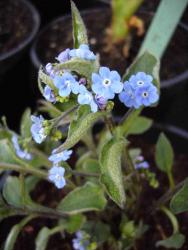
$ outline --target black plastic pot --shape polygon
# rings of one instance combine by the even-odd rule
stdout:
[[[13,47],[9,50],[5,52],[0,54],[0,74],[3,74],[15,64],[20,58],[25,50],[31,42],[35,36],[39,28],[40,22],[40,18],[38,13],[34,6],[28,1],[26,0],[16,0],[14,1],[18,1],[20,5],[20,9],[24,7],[28,13],[26,14],[31,17],[32,27],[31,31],[28,34],[17,46]]]
[[[36,69],[37,69],[42,65],[46,64],[48,62],[47,61],[38,54],[41,53],[41,48],[44,47],[40,44],[42,40],[43,42],[43,37],[49,29],[52,26],[56,27],[57,26],[61,23],[61,24],[64,28],[63,32],[63,36],[65,36],[71,32],[71,16],[69,15],[65,15],[67,16],[60,17],[56,19],[50,23],[41,31],[37,37],[35,42],[32,47],[30,54],[30,55],[32,62]],[[161,85],[161,88],[168,88],[177,84],[187,79],[188,79],[188,70],[185,70],[181,72],[172,77],[170,76],[164,79],[162,75]],[[163,64],[167,59],[171,60],[171,57],[173,57],[173,60],[177,61],[177,65],[179,65],[179,61],[177,59],[177,55],[175,55],[173,48],[174,44],[176,46],[175,42],[173,37],[170,43],[170,45],[167,51],[164,55],[164,59],[162,61],[162,65],[161,67],[165,66],[168,70],[168,65]],[[103,16],[105,12],[109,12],[108,8],[99,8],[101,9],[96,9],[88,10],[81,12],[83,19],[86,20],[92,16],[97,17],[102,14]],[[188,27],[185,23],[180,23],[178,27],[176,32],[177,32],[182,35],[182,38],[185,34],[185,44],[188,37]],[[140,11],[141,17],[146,16],[150,18],[150,20],[153,15],[154,14],[152,12],[144,11]],[[55,56],[61,51],[55,51],[55,48],[53,58],[50,60],[54,60]],[[46,51],[46,55],[48,52],[48,47],[45,47]],[[92,25],[97,25],[97,21]],[[48,33],[49,36],[54,35]],[[88,25],[88,30],[90,30],[90,28]],[[173,72],[168,72],[170,73],[169,76]],[[63,45],[62,43],[62,47],[63,49]],[[87,21],[86,24],[87,26]],[[104,29],[106,28],[105,26]],[[91,41],[92,43],[92,38]]]

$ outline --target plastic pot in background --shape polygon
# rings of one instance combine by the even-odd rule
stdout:
[[[0,5],[1,23],[2,25],[0,37],[0,75],[4,74],[7,70],[11,68],[20,58],[23,53],[27,47],[31,42],[35,36],[39,28],[40,22],[40,18],[38,13],[34,6],[28,1],[24,0],[1,0]]]

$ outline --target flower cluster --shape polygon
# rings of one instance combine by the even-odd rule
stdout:
[[[159,96],[157,88],[152,84],[153,79],[151,75],[148,75],[143,72],[139,72],[135,75],[132,75],[129,80],[124,83],[123,91],[119,94],[119,98],[122,103],[124,103],[125,106],[129,107],[133,107],[137,109],[141,107],[142,106],[148,106],[157,102],[159,98]]]
[[[77,101],[80,105],[89,105],[92,112],[96,112],[99,110],[104,110],[107,106],[109,100],[113,100],[116,94],[119,94],[119,99],[128,107],[140,108],[142,106],[148,106],[158,101],[159,96],[157,88],[152,83],[153,79],[152,76],[148,75],[143,72],[139,72],[135,75],[132,75],[129,80],[123,83],[118,72],[105,67],[100,67],[97,72],[91,73],[90,80],[70,70],[60,70],[60,67],[56,67],[52,64],[48,63],[45,68],[45,73],[51,78],[51,82],[50,86],[46,85],[43,92],[46,99],[50,102],[54,103],[58,101],[64,102],[73,96],[76,95]],[[59,188],[65,187],[66,183],[64,176],[65,170],[60,164],[61,161],[67,161],[72,153],[72,150],[66,150],[59,153],[55,148],[49,158],[52,163],[52,167],[49,172],[49,179]],[[87,44],[82,44],[76,49],[67,49],[60,53],[56,58],[60,64],[66,63],[67,61],[78,60],[73,63],[83,60],[89,61],[91,62],[96,60],[96,57]],[[50,127],[42,116],[37,117],[35,116],[31,116],[32,123],[31,131],[33,139],[38,143],[41,143],[45,140],[49,133]],[[135,169],[147,168],[149,167],[148,163],[143,160],[138,160],[135,165]]]
[[[64,177],[65,170],[64,167],[60,166],[59,165],[61,161],[67,161],[70,157],[72,153],[72,150],[66,150],[59,153],[58,154],[56,149],[54,150],[53,150],[51,155],[49,158],[49,159],[53,164],[52,168],[49,170],[48,177],[50,181],[54,183],[57,188],[62,188],[66,185],[66,181]]]
[[[18,142],[18,137],[15,135],[13,135],[12,138],[12,142],[17,156],[21,158],[21,159],[30,160],[32,159],[32,155],[25,150],[21,149],[21,148]]]

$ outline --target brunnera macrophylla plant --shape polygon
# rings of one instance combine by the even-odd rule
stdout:
[[[44,67],[40,68],[38,76],[39,88],[46,101],[42,101],[38,112],[31,115],[30,109],[26,110],[22,118],[19,135],[9,129],[4,118],[0,130],[0,168],[2,172],[9,170],[19,173],[19,175],[9,174],[4,183],[1,194],[0,205],[0,220],[11,216],[22,215],[22,220],[12,228],[6,240],[3,244],[5,250],[13,249],[17,238],[23,227],[35,218],[46,217],[55,221],[54,227],[50,228],[45,225],[41,229],[36,237],[35,244],[37,250],[46,249],[50,237],[57,233],[65,232],[72,235],[71,247],[76,250],[110,249],[115,250],[131,249],[150,227],[144,223],[143,217],[138,219],[138,211],[137,202],[142,190],[143,181],[148,182],[150,188],[157,188],[160,184],[148,161],[143,156],[140,148],[131,148],[128,139],[129,134],[141,134],[152,126],[152,120],[140,115],[143,108],[156,105],[159,99],[159,61],[147,51],[134,61],[122,78],[119,73],[100,64],[99,56],[92,51],[89,46],[86,30],[80,15],[75,5],[71,3],[72,11],[74,48],[69,48],[57,55],[55,63],[49,63]],[[186,238],[180,232],[178,221],[175,214],[188,210],[188,204],[181,199],[187,199],[187,179],[175,186],[172,169],[173,163],[173,149],[166,136],[161,134],[156,146],[156,163],[160,170],[167,174],[169,181],[169,190],[157,201],[148,208],[149,214],[154,214],[159,211],[167,216],[172,225],[173,233],[156,242],[156,247],[161,246],[168,248],[181,248]],[[32,199],[30,193],[35,190],[36,185],[42,180],[50,182],[60,192],[64,191],[61,201],[54,197],[55,207],[48,207],[40,204]],[[128,110],[119,122],[112,115],[113,108],[116,104],[115,96]],[[166,203],[171,199],[170,209]],[[119,236],[113,234],[115,227]],[[46,112],[48,116],[44,116],[39,112]],[[98,132],[92,132],[94,126]],[[118,221],[113,221],[118,215]]]

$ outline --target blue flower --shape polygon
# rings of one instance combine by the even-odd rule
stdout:
[[[137,88],[135,91],[135,97],[136,101],[138,104],[140,106],[145,105],[143,106],[148,106],[157,102],[159,98],[159,96],[157,88],[152,84],[149,85]]]
[[[89,46],[85,44],[81,44],[83,45],[80,45],[78,49],[74,49],[70,50],[69,55],[72,58],[78,58],[88,60],[95,60],[96,58],[96,57],[92,51],[90,51]]]
[[[56,59],[61,63],[68,61],[70,58],[70,54],[69,56],[70,49],[67,48],[67,49],[61,52]]]
[[[65,169],[62,167],[56,166],[54,166],[49,170],[48,175],[48,179],[55,184],[56,187],[60,189],[61,188],[62,188],[66,185],[66,181],[64,177]]]
[[[136,102],[135,95],[135,91],[132,86],[127,80],[124,84],[123,89],[123,91],[119,94],[119,98],[122,103],[124,103],[125,106],[130,107],[138,108],[141,106]]]
[[[52,78],[54,78],[57,74],[58,72],[54,70],[52,65],[53,64],[49,63],[45,66],[46,73]]]
[[[72,91],[74,94],[78,94],[79,90],[79,84],[71,74],[67,72],[66,72],[61,76],[56,76],[54,79],[54,85],[58,88],[59,92],[59,94],[61,97],[65,97],[69,96]]]
[[[135,90],[136,89],[139,87],[144,87],[152,84],[153,77],[150,75],[146,74],[143,72],[139,72],[135,75],[133,75],[129,78],[129,82]]]
[[[57,164],[62,161],[67,161],[70,157],[72,153],[72,150],[66,150],[59,153],[55,153],[57,152],[55,148],[52,152],[51,157],[50,155],[49,160],[53,162],[53,164]]]
[[[80,92],[78,96],[78,103],[82,105],[90,105],[92,113],[93,112],[97,112],[98,110],[98,106],[94,100],[92,93],[88,91],[84,85],[81,85],[80,88],[79,92]]]
[[[115,95],[115,93],[119,93],[121,92],[123,88],[123,84],[121,82],[120,76],[117,71],[110,71],[109,68],[105,67],[100,67],[99,72],[99,74],[93,73],[92,74],[92,90],[95,91],[93,92],[102,96],[106,99],[113,99]]]
[[[41,114],[39,117],[33,115],[32,114],[31,119],[33,123],[31,127],[31,132],[32,136],[35,141],[36,142],[40,144],[41,143],[46,139],[47,135],[45,129],[43,125],[45,120],[44,119]]]
[[[53,91],[47,84],[44,89],[43,96],[44,94],[45,99],[49,101],[50,102],[51,102],[55,103],[56,101],[56,99]]]
[[[76,234],[76,239],[75,237],[72,241],[73,245],[73,249],[76,250],[87,250],[89,245],[90,245],[90,243],[87,236],[84,232],[80,231],[79,230]]]
[[[32,158],[32,155],[26,151],[20,148],[20,146],[18,142],[18,137],[15,135],[12,136],[12,141],[14,148],[16,152],[16,155],[22,159],[29,160],[33,159]]]
[[[107,100],[102,96],[97,94],[96,96],[95,94],[95,101],[97,104],[100,110],[104,110],[107,104]]]
[[[135,169],[148,169],[149,167],[149,163],[146,161],[142,161],[144,162],[136,163],[135,165]]]

